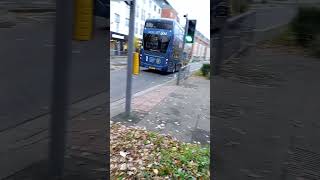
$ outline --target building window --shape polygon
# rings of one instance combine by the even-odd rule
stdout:
[[[140,33],[140,35],[143,35],[144,26],[145,25],[141,24]]]
[[[139,6],[137,4],[136,11],[136,17],[139,17]]]
[[[116,28],[116,32],[119,32],[120,16],[119,14],[115,13],[115,18]]]
[[[120,23],[120,15],[116,13],[115,14],[115,23]]]
[[[160,9],[159,7],[158,12],[160,15]]]
[[[142,9],[141,18],[141,20],[145,20],[145,11],[146,10]]]
[[[149,7],[151,10],[152,6],[152,2],[153,1],[149,0]]]
[[[126,18],[125,24],[128,28],[129,26],[129,18]]]
[[[149,12],[148,14],[148,18],[150,19],[151,18],[151,14]]]
[[[156,13],[156,9],[157,9],[155,4],[154,6],[154,10]]]
[[[146,0],[143,0],[144,4],[146,4]]]
[[[135,34],[138,34],[138,23],[136,21],[135,28]]]

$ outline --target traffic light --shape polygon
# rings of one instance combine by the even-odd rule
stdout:
[[[196,29],[196,20],[188,20],[188,27],[185,39],[186,41],[186,43],[193,43],[194,41],[194,37]]]

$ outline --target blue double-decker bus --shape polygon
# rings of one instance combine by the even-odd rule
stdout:
[[[182,53],[183,43],[184,30],[175,20],[171,19],[163,18],[157,19],[147,19],[145,23],[143,34],[142,47],[140,53],[140,66],[145,68],[158,70],[162,72],[174,72],[179,71],[182,66],[187,63],[186,52]]]

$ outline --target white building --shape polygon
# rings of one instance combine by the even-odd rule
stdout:
[[[129,16],[130,8],[125,2],[121,1],[110,1],[110,31],[126,35],[128,35],[129,20]]]
[[[135,27],[135,35],[140,39],[142,39],[143,30],[144,28],[145,20],[151,18],[160,18],[161,16],[161,8],[156,0],[136,0],[136,8]]]
[[[110,36],[111,41],[110,43],[111,55],[126,55],[128,37],[129,27],[130,7],[125,2],[121,1],[110,1],[110,29],[111,33]],[[143,32],[145,20],[149,18],[161,18],[161,8],[159,5],[159,0],[136,0],[135,23],[135,35],[138,39],[142,39]]]

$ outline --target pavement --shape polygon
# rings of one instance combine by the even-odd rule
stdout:
[[[257,47],[255,51],[226,62],[222,75],[213,79],[213,102],[214,135],[216,178],[228,180],[249,180],[253,179],[270,180],[291,180],[300,177],[307,179],[319,179],[319,168],[320,146],[318,142],[320,135],[318,118],[320,102],[319,94],[320,86],[318,82],[320,63],[319,59],[307,56],[300,50],[284,47],[277,47],[267,46],[265,47]]]
[[[256,19],[255,23],[257,32],[258,31],[263,31],[268,29],[286,24],[287,24],[293,19],[295,14],[296,14],[296,6],[281,5],[277,4],[273,4],[271,7],[261,6],[257,6],[251,8],[256,11]]]
[[[102,105],[94,107],[87,111],[74,116],[69,124],[67,135],[67,147],[65,155],[65,160],[64,179],[77,180],[90,180],[105,179],[107,170],[109,171],[106,160],[106,155],[110,154],[107,150],[107,144],[108,134],[106,130],[107,129],[106,124],[107,111],[106,110],[107,104],[102,104]],[[14,162],[20,159],[21,165],[18,171],[5,178],[1,175],[1,179],[10,180],[20,179],[33,180],[49,179],[48,174],[48,166],[49,162],[46,156],[47,154],[47,143],[48,145],[47,133],[42,133],[33,136],[40,136],[32,139],[37,139],[42,138],[42,140],[34,142],[33,147],[28,146],[24,149],[15,150],[18,156]],[[29,156],[31,151],[38,153],[38,160],[34,163],[30,163],[30,159],[21,156],[28,154]],[[9,155],[11,160],[13,152],[11,152],[11,156]],[[9,168],[7,167],[1,169],[6,170]],[[41,147],[43,151],[40,151],[39,147]],[[35,152],[35,148],[39,149]],[[17,167],[15,167],[16,171]]]
[[[193,143],[199,143],[204,145],[210,143],[209,133],[210,135],[210,124],[209,111],[210,103],[209,99],[210,95],[210,81],[204,78],[192,76],[178,86],[173,83],[168,83],[160,87],[133,99],[132,106],[132,115],[128,118],[121,114],[114,116],[111,120],[115,122],[120,122],[127,125],[132,125],[147,128],[145,129],[165,134],[169,134],[181,141]]]
[[[129,57],[125,56],[110,56],[110,70],[111,72],[114,71],[121,69],[125,69],[127,66],[127,58]]]
[[[244,19],[235,27],[231,26],[225,31],[224,46],[224,58],[229,58],[233,56],[243,50],[247,49],[248,45],[251,46],[259,42],[273,38],[277,35],[284,31],[289,23],[293,18],[296,13],[296,6],[289,5],[275,4],[252,4],[250,9],[256,13],[246,15]],[[234,29],[242,29],[242,32]],[[217,41],[213,41],[214,44]]]

